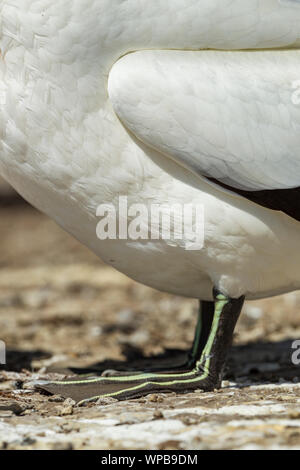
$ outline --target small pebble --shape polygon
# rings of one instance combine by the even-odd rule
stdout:
[[[36,443],[36,440],[33,438],[29,436],[27,436],[23,439],[22,443],[23,444],[21,445],[30,446]]]
[[[64,433],[69,434],[67,433],[78,432],[80,431],[80,427],[79,425],[75,423],[72,423],[68,422],[70,423],[65,423],[61,425],[60,430]]]
[[[68,416],[73,414],[73,406],[69,406],[71,405],[67,406],[61,409],[59,415],[62,416]]]
[[[72,407],[76,405],[76,401],[72,400],[74,399],[68,398],[66,399],[65,399],[63,403],[65,407],[66,406],[72,406]]]
[[[151,394],[147,396],[147,400],[151,402],[157,403],[158,402],[163,402],[163,397],[160,396],[156,394]]]
[[[199,424],[204,417],[197,416],[191,415],[186,415],[181,418],[181,421],[187,426],[195,425]]]
[[[73,450],[73,446],[72,443],[68,442],[55,442],[52,446],[52,450]]]
[[[58,395],[53,395],[55,396],[50,396],[48,399],[49,402],[60,403],[64,402],[64,398],[62,396]]]
[[[153,414],[153,418],[156,419],[163,419],[164,417],[164,416],[161,410],[155,410]]]
[[[96,402],[96,405],[101,406],[109,405],[117,402],[118,400],[112,397],[101,397],[103,398],[99,398]]]
[[[16,402],[7,402],[5,403],[0,403],[0,412],[3,411],[10,411],[16,415],[18,416],[19,415],[24,412],[27,407],[23,405],[23,406]]]

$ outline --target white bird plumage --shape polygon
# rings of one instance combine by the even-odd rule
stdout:
[[[208,182],[203,174],[245,189],[284,189],[300,186],[300,106],[292,103],[293,83],[300,79],[300,2],[295,0],[99,0],[1,0],[0,172],[29,202],[46,213],[107,262],[138,281],[159,289],[181,295],[210,300],[213,285],[231,297],[243,295],[250,299],[272,295],[300,288],[299,222],[281,212],[269,210]],[[197,252],[185,250],[180,242],[116,240],[99,241],[96,236],[96,208],[101,203],[116,203],[120,194],[128,196],[129,203],[139,202],[169,204],[194,202],[205,206],[205,246]]]

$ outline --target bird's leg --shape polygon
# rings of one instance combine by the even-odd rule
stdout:
[[[197,362],[201,356],[203,350],[207,342],[208,338],[210,332],[214,314],[214,302],[200,301],[199,304],[198,316],[194,339],[192,348],[189,354],[187,364],[182,367],[192,368],[196,367]]]
[[[214,288],[214,306],[209,334],[205,336],[201,328],[199,340],[195,341],[193,350],[194,354],[193,358],[194,366],[188,371],[183,371],[176,373],[168,371],[157,373],[145,373],[122,377],[104,377],[81,380],[77,378],[73,380],[43,384],[39,384],[38,387],[51,393],[57,393],[67,397],[71,397],[83,403],[96,400],[102,398],[113,397],[120,400],[139,397],[150,393],[169,392],[183,393],[197,389],[211,391],[220,387],[227,354],[232,342],[234,329],[240,314],[244,301],[244,296],[237,299],[232,299],[218,291]],[[201,340],[205,341],[205,347],[201,348]]]

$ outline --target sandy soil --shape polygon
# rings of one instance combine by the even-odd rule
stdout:
[[[215,393],[197,392],[180,396],[161,394],[130,401],[117,402],[112,399],[85,407],[78,407],[71,400],[41,395],[32,388],[34,380],[56,375],[55,370],[71,366],[81,368],[97,364],[98,368],[117,368],[120,361],[139,361],[141,357],[160,354],[167,348],[167,355],[176,354],[181,357],[192,341],[197,308],[197,302],[160,293],[135,283],[105,265],[45,217],[29,207],[11,198],[5,197],[0,208],[0,338],[7,344],[7,365],[0,367],[0,449],[211,449],[300,448],[300,398],[299,367],[293,366],[291,360],[293,339],[300,338],[299,293],[247,304],[238,326],[222,390]]]

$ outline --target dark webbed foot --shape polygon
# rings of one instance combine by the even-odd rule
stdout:
[[[237,299],[231,299],[214,289],[214,308],[206,306],[211,312],[211,321],[205,321],[204,329],[199,316],[195,339],[190,362],[191,370],[148,372],[122,376],[91,378],[83,379],[77,378],[60,382],[53,382],[38,386],[44,391],[74,398],[78,402],[94,401],[100,398],[113,397],[121,400],[139,397],[150,393],[169,392],[183,393],[198,389],[210,391],[220,387],[227,354],[231,344],[234,329],[242,308],[244,297]]]

